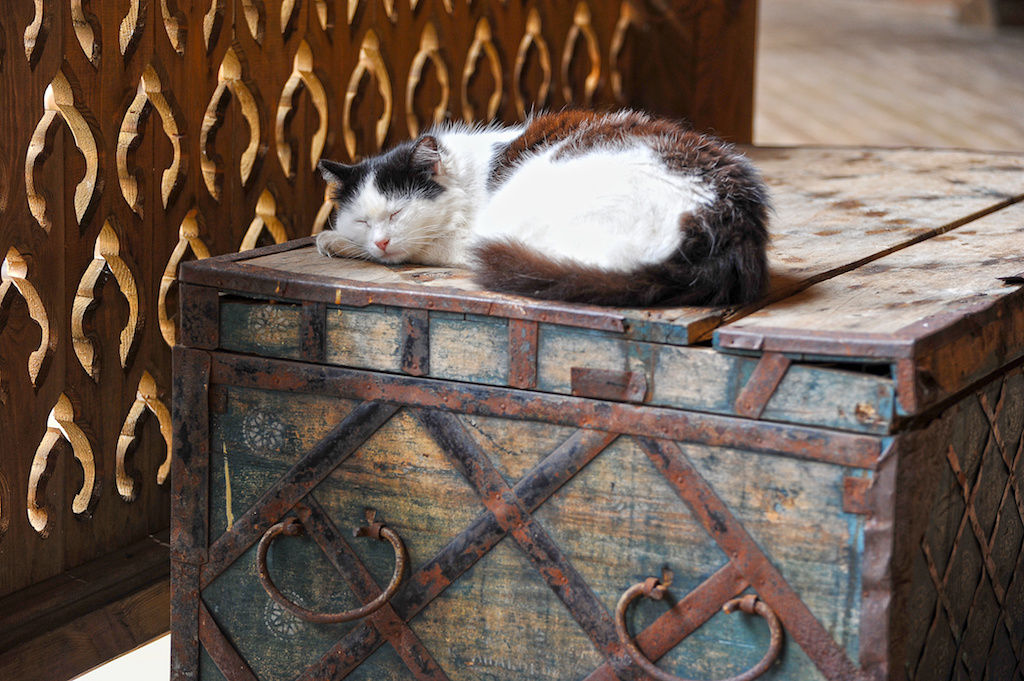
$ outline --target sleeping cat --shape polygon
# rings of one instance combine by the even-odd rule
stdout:
[[[326,255],[362,258],[389,264],[407,262],[472,268],[475,280],[485,288],[540,298],[619,306],[744,304],[759,298],[766,284],[767,191],[759,175],[746,158],[716,138],[702,135],[673,122],[630,110],[606,114],[571,110],[538,115],[515,127],[468,127],[456,124],[435,129],[388,152],[351,166],[323,159],[319,165],[336,207],[330,228],[317,235],[317,248]]]

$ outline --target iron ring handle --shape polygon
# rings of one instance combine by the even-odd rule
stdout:
[[[271,579],[267,565],[267,552],[272,542],[278,535],[297,536],[303,533],[304,529],[300,520],[293,517],[282,521],[269,528],[261,538],[257,548],[257,573],[262,587],[271,598],[285,609],[304,620],[315,623],[336,623],[353,621],[370,615],[386,604],[397,592],[402,582],[407,560],[407,552],[399,535],[381,523],[373,522],[372,515],[368,515],[369,526],[356,529],[355,536],[366,536],[391,543],[395,553],[395,568],[389,584],[376,598],[356,609],[334,613],[323,613],[307,609],[295,603],[282,594]]]
[[[664,671],[656,666],[639,650],[628,631],[625,619],[626,612],[630,604],[643,595],[660,601],[667,590],[666,585],[657,579],[652,577],[629,588],[619,599],[615,614],[615,627],[620,640],[633,660],[650,676],[658,681],[689,681]],[[767,671],[777,658],[781,650],[783,631],[781,624],[773,610],[753,593],[729,600],[723,607],[724,612],[731,613],[737,610],[759,615],[767,621],[771,636],[768,650],[757,664],[743,673],[720,681],[752,681]]]

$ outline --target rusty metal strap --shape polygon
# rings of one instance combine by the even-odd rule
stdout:
[[[389,604],[403,621],[409,622],[507,535],[491,512],[485,510],[469,526],[453,539],[436,555],[412,573],[401,590]],[[513,490],[527,510],[532,512],[569,480],[616,438],[616,434],[579,429],[522,478]],[[310,681],[327,677],[342,678],[357,667],[386,641],[373,626],[363,623],[358,625],[295,681]]]
[[[460,470],[498,521],[518,545],[599,651],[624,681],[635,677],[636,671],[616,634],[614,622],[609,612],[539,523],[535,521],[456,416],[441,410],[417,410],[414,414],[449,458]]]
[[[645,376],[642,372],[608,370],[583,367],[570,367],[572,395],[597,399],[631,402],[643,402],[647,392],[648,384]]]
[[[515,388],[526,389],[535,389],[537,384],[537,366],[538,326],[537,322],[513,319],[509,319],[509,385]]]
[[[789,368],[791,361],[781,353],[773,352],[767,352],[761,357],[749,379],[737,397],[734,408],[737,414],[750,418],[759,418]]]
[[[811,427],[753,421],[748,419],[634,404],[605,402],[591,399],[380,373],[344,368],[212,352],[211,375],[213,382],[256,388],[338,395],[343,394],[352,399],[376,400],[419,407],[445,409],[462,413],[532,420],[620,433],[688,441],[701,444],[747,449],[862,468],[874,468],[881,450],[880,439],[874,436]]]
[[[302,313],[300,331],[301,336],[300,340],[301,356],[304,361],[313,362],[323,362],[326,354],[326,305],[322,303],[307,302],[302,305]]]
[[[858,681],[865,678],[846,654],[797,594],[712,487],[699,473],[676,442],[638,437],[637,442],[708,533],[730,558],[732,563],[783,622],[787,635],[797,642],[826,678]]]
[[[222,535],[210,546],[207,563],[202,568],[201,587],[205,588],[225,569],[258,540],[266,529],[281,519],[291,508],[349,456],[399,409],[394,405],[365,402],[355,407],[347,416],[304,456]]]
[[[209,655],[218,669],[227,681],[258,681],[256,676],[245,660],[228,640],[218,626],[202,600],[199,598],[199,637],[203,647]]]
[[[637,646],[648,659],[657,661],[721,610],[722,604],[743,592],[749,584],[730,562],[725,565],[675,604],[635,637]],[[583,681],[617,681],[617,677],[609,664],[605,663]]]
[[[172,408],[173,412],[173,449],[171,479],[171,492],[172,508],[170,534],[171,554],[175,559],[195,564],[205,563],[208,555],[210,423],[209,409],[210,357],[208,353],[178,345],[173,350],[174,367]]]
[[[295,507],[295,511],[309,535],[314,539],[330,562],[341,575],[360,601],[368,603],[379,597],[381,590],[372,575],[312,494]],[[447,676],[413,631],[396,613],[391,604],[387,603],[369,617],[370,623],[393,647],[417,681],[449,681]]]

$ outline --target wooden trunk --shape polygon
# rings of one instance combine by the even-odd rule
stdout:
[[[782,680],[1024,679],[1024,292],[1024,157],[954,151],[843,149],[751,150],[774,192],[772,285],[763,304],[745,309],[615,309],[542,302],[477,290],[459,270],[326,260],[305,240],[190,264],[182,272],[182,344],[174,354],[175,459],[172,520],[173,679],[179,680],[420,679],[539,681],[645,679],[641,654],[680,678],[719,679],[742,673],[770,656],[762,678]],[[340,613],[380,601],[382,607],[351,622],[318,622],[312,613]],[[390,589],[398,554],[379,522],[402,539],[407,557],[396,592]],[[771,654],[773,617],[782,633],[778,656]],[[725,614],[722,606],[745,594],[742,610]]]

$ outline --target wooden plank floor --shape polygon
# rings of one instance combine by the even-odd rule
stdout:
[[[952,0],[761,0],[755,110],[755,144],[838,144],[905,145],[1024,151],[1024,29],[994,30],[957,24]]]

